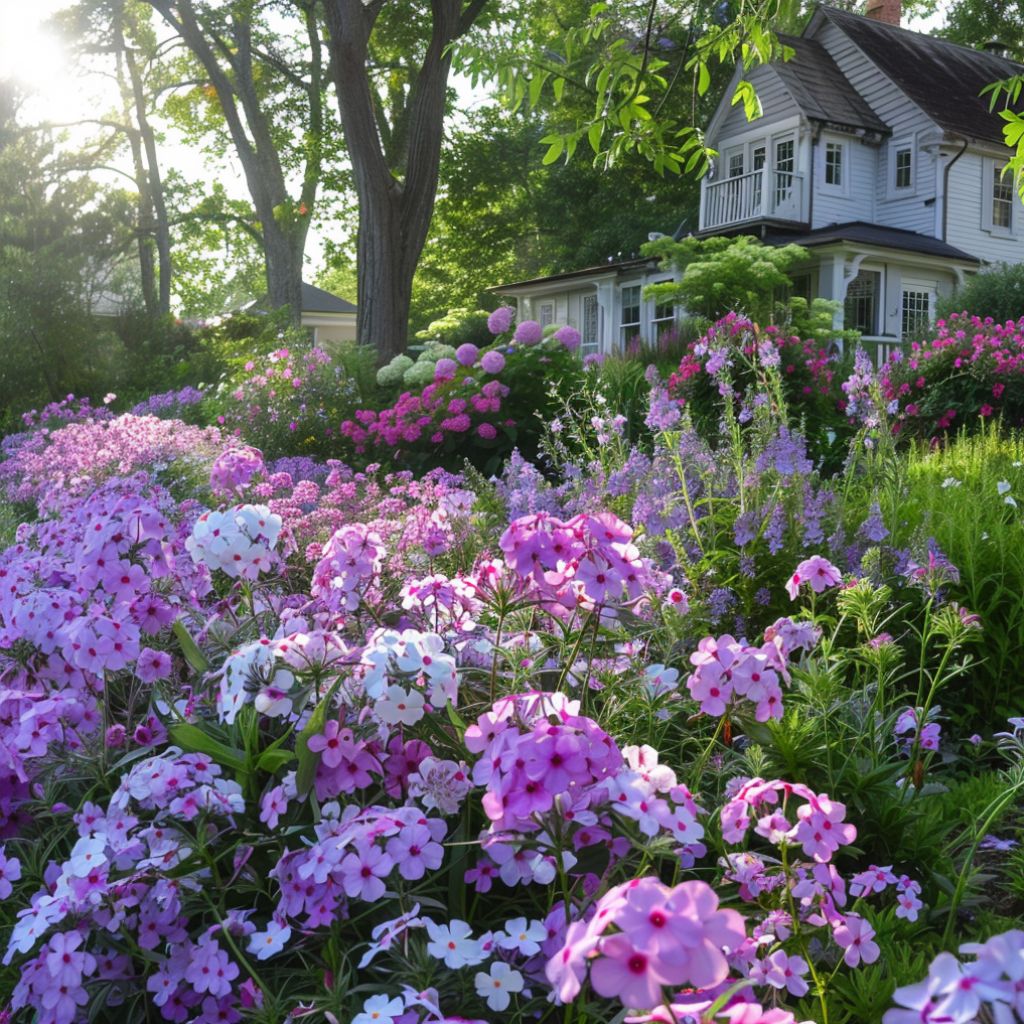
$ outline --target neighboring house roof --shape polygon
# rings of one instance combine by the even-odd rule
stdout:
[[[794,100],[808,118],[834,124],[888,133],[889,129],[851,85],[824,47],[816,40],[779,34],[778,40],[795,51],[790,61],[779,61],[772,65]]]
[[[513,282],[492,287],[487,290],[501,293],[512,289],[540,284],[614,272],[623,273],[635,269],[639,269],[654,262],[650,257],[641,257],[631,259],[600,264],[578,270]]]
[[[996,54],[956,44],[944,39],[907,30],[900,27],[822,5],[819,13],[833,22],[901,89],[943,130],[975,140],[1003,144],[1002,121],[997,111],[989,111],[988,98],[979,95],[982,89],[994,81],[1024,72],[1024,66]]]
[[[343,313],[356,314],[357,306],[324,290],[304,282],[302,282],[302,313]]]
[[[854,243],[890,248],[936,257],[976,264],[981,263],[979,259],[941,240],[911,231],[863,222],[850,222],[821,228],[799,235],[776,234],[765,236],[764,241],[772,245],[795,244],[806,247],[813,247],[837,242]]]
[[[311,314],[332,315],[345,314],[356,315],[358,306],[315,286],[302,281],[302,314]],[[268,296],[264,295],[258,299],[249,302],[240,308],[246,311],[257,313],[267,313]]]

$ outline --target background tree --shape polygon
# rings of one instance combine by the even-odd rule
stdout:
[[[88,163],[81,153],[60,149],[52,132],[23,125],[19,116],[24,97],[11,83],[0,82],[0,336],[4,343],[4,358],[0,365],[0,404],[6,416],[43,400],[60,399],[69,392],[87,393],[97,381],[106,379],[122,352],[115,337],[89,314],[98,292],[102,291],[120,255],[131,248],[131,195],[101,187],[82,170]]]
[[[120,105],[87,123],[111,135],[111,150],[127,145],[131,161],[130,175],[136,190],[136,228],[140,287],[146,311],[152,316],[170,313],[172,272],[170,220],[159,154],[158,136],[152,120],[161,94],[169,86],[167,68],[151,24],[151,10],[137,0],[84,0],[60,12],[54,20],[78,63],[115,81]]]
[[[258,0],[237,0],[229,5],[198,0],[145,0],[186,45],[203,83],[171,106],[194,137],[223,126],[238,157],[252,201],[265,259],[268,296],[273,307],[288,306],[296,323],[301,311],[301,287],[307,234],[324,169],[325,142],[331,129],[326,117],[324,91],[327,80],[316,0],[296,0],[265,3]]]

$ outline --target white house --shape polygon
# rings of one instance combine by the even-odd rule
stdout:
[[[934,315],[935,300],[987,263],[1024,261],[1024,209],[1015,199],[1011,179],[999,177],[1007,158],[998,115],[979,94],[984,85],[1024,70],[995,52],[976,50],[900,28],[900,0],[869,0],[867,17],[819,5],[800,37],[781,37],[795,53],[789,61],[758,66],[747,72],[762,104],[762,115],[750,123],[730,101],[743,69],[739,67],[707,130],[707,142],[719,154],[702,183],[698,236],[752,234],[773,245],[794,242],[809,249],[810,260],[794,274],[794,292],[842,302],[836,325],[856,329],[883,351],[917,335]],[[651,261],[631,261],[502,286],[494,290],[518,301],[520,315],[569,321],[580,329],[591,351],[615,349],[637,334],[650,344],[674,312],[642,299],[642,286],[674,277]]]

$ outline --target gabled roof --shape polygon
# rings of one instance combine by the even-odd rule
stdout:
[[[847,80],[825,48],[814,39],[778,34],[778,40],[795,51],[790,61],[776,61],[772,66],[803,113],[810,119],[843,126],[887,133],[888,128]]]
[[[356,305],[315,286],[302,282],[302,313],[347,313],[354,314],[358,311]]]
[[[1003,143],[1002,122],[997,112],[988,110],[988,98],[979,96],[981,89],[997,80],[1024,72],[1024,66],[995,54],[959,45],[940,38],[911,31],[890,24],[823,5],[818,14],[834,23],[860,50],[943,130],[978,141]]]
[[[794,244],[810,248],[838,242],[860,244],[894,249],[974,264],[981,263],[979,259],[939,239],[911,231],[858,221],[826,226],[800,235],[776,234],[765,236],[764,241],[768,244]]]

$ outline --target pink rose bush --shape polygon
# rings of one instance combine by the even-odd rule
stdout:
[[[492,494],[471,474],[356,471],[341,463],[276,465],[212,432],[190,435],[130,417],[86,419],[11,441],[0,475],[10,494],[35,502],[35,519],[20,524],[0,566],[0,1015],[41,1024],[84,1024],[98,1005],[124,1021],[214,1022],[305,1019],[412,1024],[543,1019],[784,1023],[819,1014],[849,989],[877,984],[888,951],[927,938],[937,893],[926,865],[890,855],[851,779],[798,761],[785,767],[775,732],[808,708],[797,697],[823,677],[884,740],[877,750],[887,801],[929,800],[895,736],[924,736],[941,677],[916,704],[902,690],[877,698],[897,644],[858,643],[844,662],[835,655],[844,615],[862,632],[886,592],[863,580],[846,587],[822,555],[801,560],[793,615],[753,629],[708,635],[689,598],[701,584],[646,531],[596,501],[589,509],[496,513]],[[990,939],[974,967],[939,959],[922,988],[897,989],[897,1007],[954,1014],[1017,1005],[1015,944]],[[962,618],[944,607],[928,643],[967,635]],[[531,355],[566,342],[542,338],[525,346]],[[773,583],[785,601],[788,566]],[[83,452],[99,439],[94,466]]]

